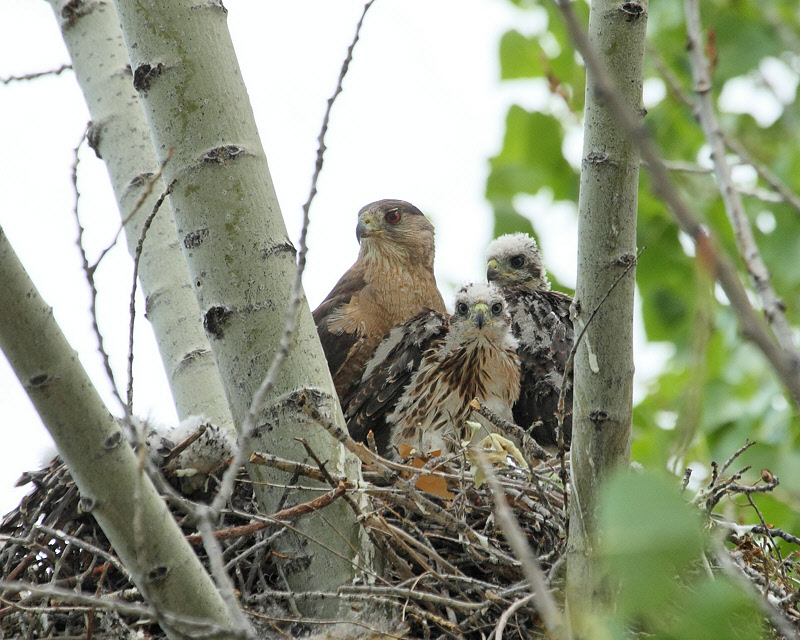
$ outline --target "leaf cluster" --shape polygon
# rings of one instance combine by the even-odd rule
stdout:
[[[753,466],[771,466],[793,488],[800,479],[800,419],[795,405],[760,353],[742,336],[726,298],[694,255],[692,243],[680,230],[665,204],[652,195],[648,173],[642,170],[639,195],[638,246],[647,247],[637,264],[637,284],[647,341],[664,344],[669,355],[634,411],[634,459],[649,467],[681,469],[684,464],[707,465],[708,460],[725,458],[748,438],[759,443],[744,455]],[[715,0],[701,3],[706,52],[713,69],[712,91],[724,134],[747,150],[749,156],[728,153],[759,248],[792,326],[800,321],[800,212],[779,193],[768,173],[791,193],[800,193],[800,131],[796,96],[800,67],[797,45],[800,40],[800,16],[789,0],[765,4],[747,0]],[[501,77],[529,93],[532,99],[508,109],[503,147],[492,159],[486,194],[495,212],[495,235],[521,230],[536,235],[541,217],[561,215],[551,203],[577,203],[580,167],[570,157],[571,138],[581,129],[585,87],[585,67],[569,41],[555,3],[514,2],[527,17],[539,16],[539,29],[506,32],[499,45]],[[687,36],[682,3],[655,3],[648,6],[648,41],[644,85],[645,122],[684,197],[702,223],[713,230],[727,253],[735,258],[742,282],[751,285],[726,214],[709,157],[709,148],[693,108],[695,96],[686,41]],[[798,493],[779,489],[763,509],[783,527],[800,528]],[[572,5],[585,23],[589,12],[586,2]],[[531,215],[529,196],[536,196],[536,215]],[[750,89],[745,97],[733,98],[742,86]]]
[[[642,170],[639,190],[638,247],[647,247],[637,265],[637,286],[647,341],[664,345],[667,357],[634,410],[633,458],[647,467],[680,471],[689,463],[701,477],[713,459],[724,459],[748,439],[759,443],[742,454],[742,460],[756,468],[769,468],[782,478],[781,486],[758,503],[766,520],[793,532],[800,531],[800,420],[796,406],[759,351],[742,334],[725,295],[696,257],[691,240],[682,233],[666,205],[652,194],[647,170]],[[711,65],[714,105],[728,144],[729,160],[762,256],[792,326],[800,324],[800,211],[790,197],[800,192],[800,134],[797,95],[800,67],[800,15],[792,1],[710,0],[701,4],[705,51]],[[524,90],[530,97],[508,109],[503,146],[492,161],[485,195],[495,210],[495,235],[522,230],[536,236],[540,219],[563,214],[552,203],[577,203],[580,168],[570,154],[571,140],[581,130],[586,71],[568,38],[556,4],[516,1],[512,2],[529,18],[538,15],[540,28],[506,32],[499,45],[501,79]],[[604,512],[609,530],[607,558],[623,582],[622,607],[628,619],[640,620],[651,632],[653,619],[669,619],[668,611],[681,610],[686,614],[658,627],[658,637],[762,637],[740,592],[732,583],[696,581],[688,592],[668,576],[687,570],[705,543],[698,524],[658,480],[650,479],[633,486],[621,480],[610,487]],[[645,124],[672,170],[672,177],[699,220],[719,238],[723,250],[734,257],[741,278],[758,304],[713,172],[708,143],[697,119],[683,3],[653,2],[648,6],[648,44],[644,83]],[[740,522],[757,523],[756,514],[732,501],[724,507]],[[746,618],[737,636],[723,623],[736,611]],[[584,24],[588,21],[588,3],[572,4]]]

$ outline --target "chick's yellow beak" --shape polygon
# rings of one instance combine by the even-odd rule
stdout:
[[[498,263],[496,259],[492,259],[488,261],[487,268],[487,280],[491,282],[492,281],[498,279],[501,275]]]
[[[488,308],[486,304],[481,301],[474,306],[473,311],[473,322],[478,329],[482,329],[486,323],[486,316],[488,313]]]

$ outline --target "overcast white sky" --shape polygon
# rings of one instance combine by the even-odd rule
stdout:
[[[377,0],[368,14],[344,88],[333,111],[319,193],[313,205],[305,288],[313,309],[356,257],[355,216],[362,205],[380,198],[402,198],[415,204],[431,217],[437,229],[437,276],[447,301],[455,285],[485,277],[483,252],[491,233],[490,209],[483,197],[489,159],[502,145],[504,113],[513,101],[530,107],[551,98],[530,82],[499,83],[498,45],[501,34],[513,26],[524,32],[542,27],[543,11],[519,12],[504,0]],[[0,157],[0,223],[105,398],[110,397],[90,327],[88,290],[80,268],[70,175],[73,151],[90,117],[71,71],[62,76],[0,86],[0,133],[5,151]],[[321,120],[364,3],[360,0],[296,0],[277,2],[226,0],[230,27],[290,236],[299,237],[301,206],[307,198]],[[21,494],[8,490],[22,471],[37,467],[52,451],[43,452],[49,439],[7,363],[0,358],[0,514],[15,506]],[[31,1],[6,3],[0,29],[0,77],[53,69],[69,60],[49,4]],[[121,242],[98,271],[101,327],[123,390],[131,261]],[[103,163],[84,147],[79,170],[80,209],[91,257],[112,241],[119,221]],[[525,206],[541,234],[546,261],[562,282],[575,285],[575,216],[569,207],[550,208],[546,198],[529,199]],[[163,372],[145,321],[137,322],[136,413],[171,423],[176,420]]]

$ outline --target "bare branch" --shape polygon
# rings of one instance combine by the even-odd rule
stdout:
[[[753,308],[741,283],[736,270],[728,258],[718,250],[715,239],[702,226],[695,215],[679,195],[646,129],[628,113],[617,96],[614,85],[582,30],[568,1],[559,0],[558,5],[561,9],[572,40],[594,75],[596,85],[613,111],[617,119],[639,147],[641,155],[652,177],[652,186],[654,193],[667,203],[681,227],[695,241],[699,263],[718,280],[738,318],[744,335],[748,338],[761,350],[791,394],[796,404],[800,407],[800,360],[795,353],[787,353],[775,340]]]
[[[743,162],[753,167],[761,178],[779,195],[782,201],[788,204],[800,212],[800,196],[789,188],[782,180],[765,165],[757,160],[755,158],[743,144],[722,130],[721,134],[724,144],[734,153],[738,155]]]
[[[712,93],[712,83],[708,62],[701,41],[700,13],[698,0],[685,0],[688,45],[695,88],[698,97],[696,114],[710,146],[716,175],[726,212],[733,229],[738,249],[744,261],[763,306],[765,316],[782,348],[800,367],[800,357],[784,312],[785,306],[772,287],[770,274],[762,259],[739,193],[733,182],[730,167],[727,160],[724,138],[715,114]]]
[[[329,505],[345,493],[346,487],[344,483],[340,483],[336,488],[313,500],[284,509],[262,520],[245,525],[214,531],[212,535],[217,540],[224,540],[251,535],[255,532],[275,525],[279,522],[285,522],[307,514],[312,513]],[[199,535],[187,536],[187,541],[193,544],[200,544],[204,539]]]
[[[128,368],[127,400],[128,412],[132,414],[133,408],[133,364],[134,356],[133,352],[134,342],[135,310],[135,296],[137,287],[139,267],[144,241],[147,233],[156,215],[164,201],[171,191],[175,183],[175,180],[169,184],[164,192],[159,197],[154,205],[151,213],[145,221],[142,227],[141,234],[136,249],[134,260],[133,279],[130,299],[129,312],[130,316],[129,325]],[[163,163],[158,176],[163,170]],[[140,202],[144,201],[144,195]]]
[[[92,319],[92,326],[98,341],[98,350],[101,356],[110,383],[113,394],[119,402],[125,412],[129,413],[127,406],[118,392],[108,354],[104,347],[104,342],[97,318],[97,303],[98,293],[95,282],[94,276],[97,264],[90,266],[83,242],[84,229],[80,221],[79,212],[80,191],[78,185],[79,150],[87,136],[89,127],[88,123],[80,141],[74,150],[74,157],[71,169],[71,174],[74,197],[74,204],[73,213],[78,229],[78,235],[76,243],[81,255],[83,270],[91,291],[91,303],[90,308]]]
[[[71,70],[72,66],[69,64],[63,64],[57,69],[39,72],[35,72],[19,76],[11,76],[3,78],[0,78],[0,83],[6,85],[13,82],[34,80],[42,77],[57,76],[67,70]]]

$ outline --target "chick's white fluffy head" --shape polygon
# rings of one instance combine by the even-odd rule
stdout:
[[[529,291],[544,290],[550,290],[550,284],[543,263],[541,253],[534,238],[520,232],[501,236],[488,245],[486,253],[487,261],[487,279],[501,287],[512,286],[521,287]]]

